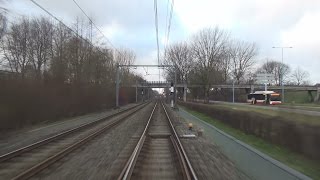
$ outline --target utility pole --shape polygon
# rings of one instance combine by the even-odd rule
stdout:
[[[286,48],[294,48],[292,47],[286,47],[283,46],[279,47],[271,47],[274,48],[281,48],[282,52],[282,60],[281,75],[281,80],[282,92],[281,96],[282,98],[282,102],[283,104],[285,100],[284,97],[284,86],[283,75],[284,77],[283,68],[284,65],[283,60],[283,49]]]
[[[177,76],[176,67],[175,69],[175,75],[174,79],[175,77],[174,82],[174,106],[176,109],[177,105]]]
[[[233,80],[233,84],[232,88],[233,94],[233,104],[235,101],[235,94],[234,89],[235,91],[234,87],[235,81],[234,83],[234,78],[231,80]]]
[[[136,79],[136,103],[138,103],[138,86],[137,88],[138,84]]]
[[[117,63],[116,66],[116,108],[119,108],[119,82],[120,84],[119,79],[120,74],[119,76],[120,70],[119,63]]]

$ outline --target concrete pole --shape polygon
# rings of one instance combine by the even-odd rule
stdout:
[[[136,103],[138,103],[138,86],[137,88],[138,84],[136,80]]]
[[[177,73],[175,68],[175,75],[174,79],[175,77],[174,88],[174,107],[176,107],[177,99]]]
[[[320,87],[317,88],[317,93],[314,99],[315,102],[318,102],[320,99]]]
[[[282,71],[281,69],[282,73],[281,71],[281,77],[282,91],[282,103],[286,102],[285,101],[284,96],[284,88],[283,75],[284,77],[283,68],[283,64],[284,66],[283,61],[283,47],[281,48],[282,50]]]
[[[254,84],[250,85],[251,93],[254,93],[254,85],[252,85]]]
[[[233,85],[232,89],[233,93],[233,104],[235,101],[235,94],[234,89],[235,91],[234,86],[234,78],[233,81]]]
[[[264,83],[265,87],[265,91],[267,91],[267,83]]]
[[[119,64],[118,62],[116,65],[116,106],[118,109],[119,105],[119,82],[120,84],[119,80],[120,72],[119,67],[120,69]]]
[[[187,100],[187,85],[185,82],[184,86],[184,90],[183,101],[186,102]]]

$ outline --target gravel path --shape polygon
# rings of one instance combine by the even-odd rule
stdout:
[[[230,180],[235,179],[245,179],[243,174],[238,170],[231,160],[226,157],[213,142],[209,140],[204,136],[198,136],[195,138],[182,138],[181,141],[184,147],[194,169],[199,179],[226,179]],[[192,131],[188,130],[187,126],[187,122],[182,118],[175,112],[173,111],[167,105],[167,109],[170,116],[171,117],[175,127],[178,132],[179,136],[187,134],[194,134],[198,135],[198,130],[195,126]]]
[[[75,151],[52,166],[51,166],[32,179],[115,179],[119,174],[130,154],[127,152],[132,152],[134,147],[138,140],[138,136],[142,133],[144,125],[146,122],[154,104],[151,103],[137,113],[131,116],[122,123],[104,134],[96,138],[81,148]]]
[[[119,110],[110,109],[103,112],[93,113],[85,115],[72,118],[65,119],[54,122],[44,124],[40,124],[28,127],[23,129],[1,134],[0,139],[0,155],[4,154],[17,149],[38,141],[59,133],[66,130],[73,128],[82,124],[90,122],[105,117],[114,113],[118,112]],[[122,107],[121,110],[137,105],[135,104],[130,104]]]

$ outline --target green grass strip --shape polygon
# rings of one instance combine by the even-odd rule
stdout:
[[[254,112],[262,114],[268,116],[276,117],[278,116],[283,118],[283,120],[285,120],[289,122],[304,124],[305,124],[313,126],[320,126],[320,120],[319,116],[314,116],[296,113],[294,112],[288,112],[275,110],[269,109],[265,109],[259,108],[259,106],[254,105],[242,106],[230,104],[209,104],[213,107],[227,108],[231,108],[234,110],[239,111]]]
[[[300,172],[314,179],[320,179],[320,162],[315,161],[308,158],[300,154],[293,152],[286,148],[278,146],[279,145],[272,144],[264,140],[253,135],[249,135],[237,129],[231,127],[221,122],[202,113],[201,113],[182,107],[190,113],[204,121],[215,126],[216,127],[232,136],[245,143],[253,147],[275,159]]]

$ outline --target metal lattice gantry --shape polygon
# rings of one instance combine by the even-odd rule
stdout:
[[[306,91],[310,92],[312,91],[316,91],[316,96],[314,97],[314,101],[318,101],[320,98],[320,87],[314,86],[268,86],[268,89],[273,90],[280,90],[282,89],[287,90]],[[119,98],[120,76],[120,71],[119,71],[121,67],[130,67],[134,68],[141,67],[151,67],[162,68],[175,67],[172,65],[123,65],[117,64],[116,85],[116,107],[119,107]],[[136,89],[136,95],[137,93],[137,88],[144,88],[142,87],[149,88],[166,88],[170,87],[170,83],[166,81],[146,81],[148,82],[137,83],[134,85],[122,85],[125,87],[135,87]],[[260,88],[260,84],[241,84],[237,85],[227,84],[220,84],[216,85],[210,85],[211,88],[232,89],[230,88],[239,89],[247,89],[252,91],[250,92],[253,92],[255,88]],[[177,77],[176,72],[175,70],[174,89],[174,102],[176,102],[177,96],[176,89],[177,87],[182,88],[187,88],[187,86],[191,88],[202,87],[205,85],[203,84],[177,84]],[[137,99],[137,94],[136,97]]]
[[[149,67],[162,68],[175,67],[172,65],[129,65],[121,64],[117,63],[116,78],[116,107],[119,107],[119,96],[120,80],[120,68],[123,67],[135,68],[142,67]],[[174,98],[174,102],[176,102],[177,95],[176,90],[176,72],[175,70],[175,75],[174,90],[175,94]],[[136,89],[136,93],[137,93],[137,89]],[[136,99],[137,97],[137,95],[136,94]],[[137,88],[137,86],[135,87]]]

